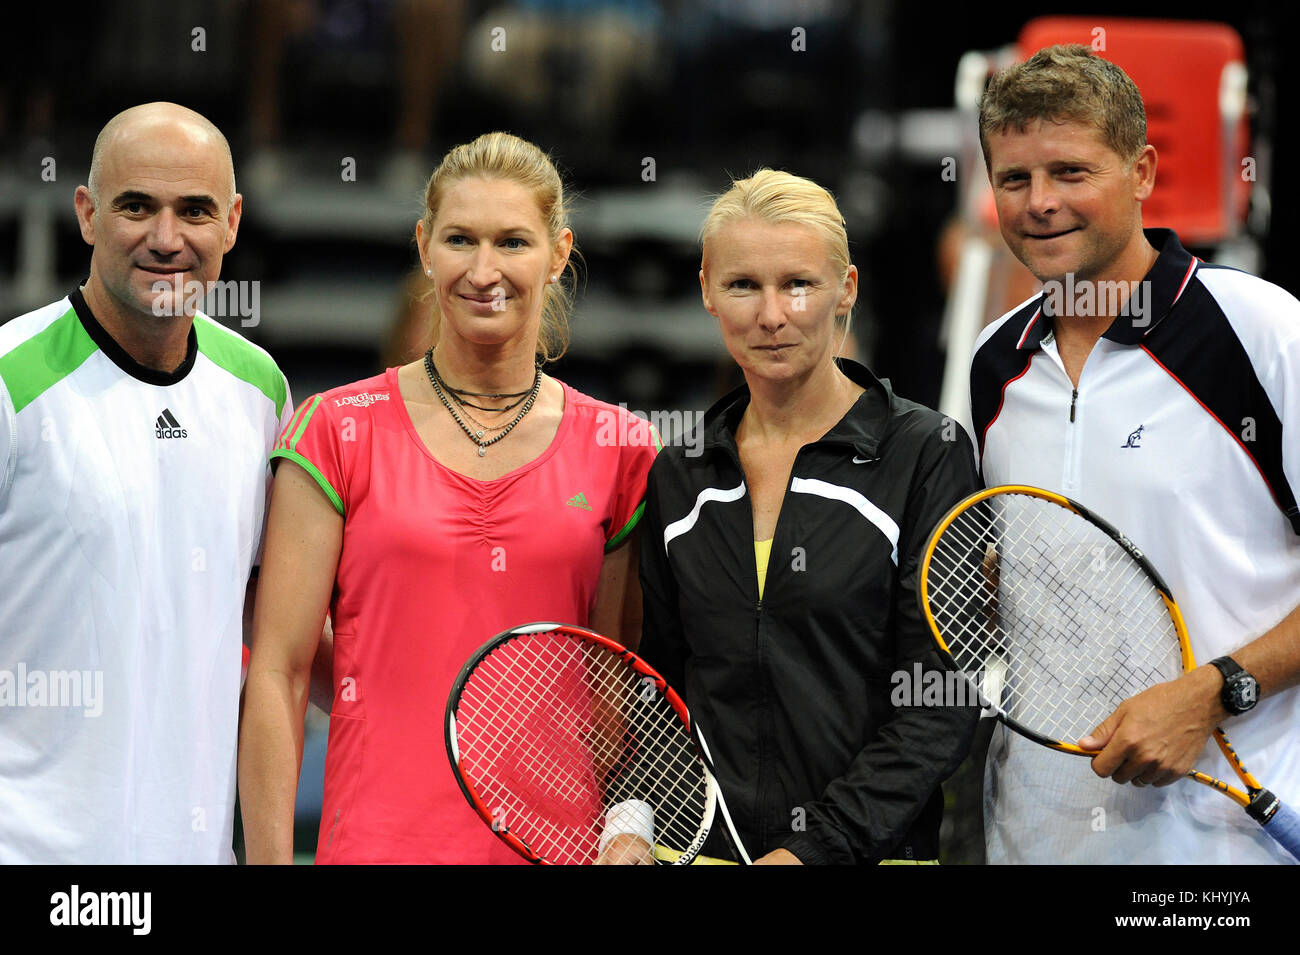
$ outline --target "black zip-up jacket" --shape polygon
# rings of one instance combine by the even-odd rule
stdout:
[[[901,704],[899,673],[914,687],[915,663],[925,672],[943,667],[916,598],[917,568],[932,528],[955,503],[978,487],[971,444],[962,426],[902,397],[856,362],[840,361],[841,370],[867,390],[828,434],[798,451],[775,531],[763,599],[758,596],[751,507],[734,435],[750,397],[743,386],[706,412],[702,443],[662,450],[649,473],[640,570],[645,600],[641,653],[680,692],[709,743],[719,782],[743,843],[753,858],[783,846],[805,863],[869,863],[887,859],[937,859],[943,805],[940,785],[968,753],[979,709]]]

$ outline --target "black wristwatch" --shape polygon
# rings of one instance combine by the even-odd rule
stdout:
[[[1209,662],[1218,669],[1224,678],[1224,683],[1220,695],[1221,702],[1231,715],[1239,715],[1247,712],[1255,707],[1259,698],[1259,682],[1250,674],[1244,670],[1229,656],[1222,656]]]

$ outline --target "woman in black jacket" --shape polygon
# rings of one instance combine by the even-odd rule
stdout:
[[[969,439],[956,422],[900,397],[859,363],[837,358],[857,292],[857,269],[850,263],[844,223],[831,195],[812,181],[763,169],[716,200],[702,232],[701,294],[747,384],[719,401],[705,416],[703,441],[663,450],[649,474],[641,562],[645,612],[641,652],[682,694],[711,746],[719,781],[748,852],[762,863],[853,863],[937,860],[943,782],[968,751],[979,709],[921,694],[925,673],[941,667],[915,595],[917,564],[931,529],[952,505],[979,486]]]

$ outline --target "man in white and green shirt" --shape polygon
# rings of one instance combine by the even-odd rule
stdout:
[[[0,863],[214,863],[231,861],[240,662],[246,588],[259,552],[270,473],[266,460],[283,418],[293,411],[285,378],[266,352],[188,306],[187,290],[217,280],[223,255],[234,245],[242,209],[226,139],[203,116],[173,104],[155,103],[130,109],[111,120],[96,141],[89,184],[76,189],[75,205],[83,238],[93,247],[89,279],[67,298],[0,326]]]

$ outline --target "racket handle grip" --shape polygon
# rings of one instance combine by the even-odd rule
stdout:
[[[1253,795],[1246,811],[1264,827],[1266,833],[1289,851],[1296,860],[1300,862],[1300,813],[1284,804],[1272,793],[1264,788]]]
[[[1285,808],[1280,799],[1267,789],[1260,788],[1251,795],[1250,801],[1246,808],[1246,813],[1262,825],[1267,825],[1278,811]]]

